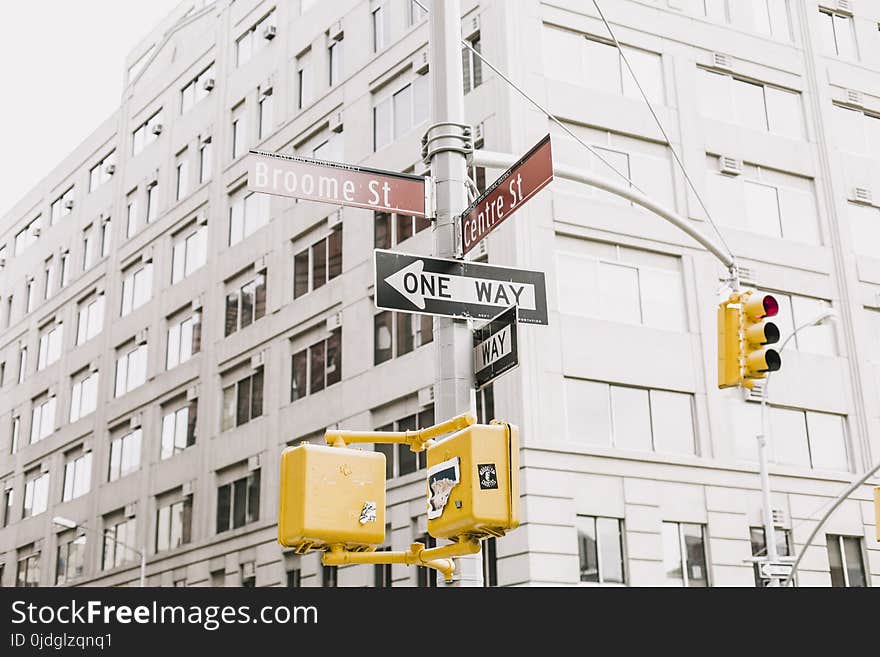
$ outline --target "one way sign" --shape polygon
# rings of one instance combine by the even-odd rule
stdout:
[[[375,254],[375,300],[377,308],[460,318],[491,319],[504,309],[516,305],[519,309],[519,322],[547,325],[548,321],[544,273],[501,267],[459,260],[431,258],[376,249]]]
[[[491,383],[504,373],[518,366],[517,315],[517,307],[513,306],[501,313],[483,326],[473,331],[474,364],[475,386],[479,389]]]

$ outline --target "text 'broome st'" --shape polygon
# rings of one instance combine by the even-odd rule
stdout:
[[[491,319],[501,310],[514,305],[519,307],[519,322],[547,325],[548,321],[544,273],[457,260],[432,258],[376,249],[375,254],[375,271],[376,307],[385,309],[462,318]]]
[[[250,151],[248,174],[248,190],[289,197],[361,208],[393,212],[419,217],[427,217],[427,178],[288,155]]]
[[[459,235],[462,254],[466,254],[473,248],[496,227],[539,191],[553,180],[552,152],[551,148],[550,135],[547,135],[495,181],[461,216]]]

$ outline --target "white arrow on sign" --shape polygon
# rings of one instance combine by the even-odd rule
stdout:
[[[425,299],[431,299],[505,307],[516,305],[525,310],[536,310],[535,287],[531,284],[460,276],[430,272],[424,272],[424,261],[418,260],[386,278],[386,282],[420,310],[425,310]]]

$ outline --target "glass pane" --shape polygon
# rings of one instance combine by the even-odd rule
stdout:
[[[617,386],[611,386],[611,400],[613,424],[614,447],[621,449],[629,449],[650,451],[652,447],[651,434],[651,422],[647,390]]]
[[[311,247],[312,259],[312,285],[313,289],[317,289],[324,285],[327,281],[327,239],[322,239]]]
[[[188,410],[186,407],[177,411],[174,415],[175,419],[174,428],[174,445],[175,451],[181,451],[185,449],[187,445],[187,434],[188,424],[187,420]]]
[[[583,47],[584,59],[584,67],[586,74],[586,82],[589,87],[606,93],[618,95],[622,94],[621,69],[621,63],[616,47],[585,38]],[[567,65],[572,66],[573,62]]]
[[[229,430],[235,426],[236,410],[236,387],[234,384],[223,389],[223,405],[221,423],[222,431]]]
[[[603,582],[623,583],[624,579],[620,520],[611,518],[597,518],[597,529],[599,537],[599,547],[601,554],[600,560],[601,566],[601,578]]]
[[[292,374],[291,401],[295,401],[307,395],[307,350],[303,349],[292,356]]]
[[[862,552],[860,539],[853,537],[843,537],[842,539],[849,587],[867,587],[864,567],[862,561]]]
[[[686,330],[686,308],[683,282],[681,273],[677,271],[669,271],[641,268],[639,272],[640,298],[643,315],[643,323],[648,326],[682,332]]]
[[[766,545],[764,529],[759,527],[757,528],[754,527],[750,529],[751,555],[754,556],[765,556]]]
[[[374,150],[378,150],[392,142],[392,124],[391,99],[389,98],[378,104],[374,108]]]
[[[804,120],[800,94],[768,87],[766,90],[767,116],[770,132],[779,135],[796,139],[804,139]]]
[[[578,516],[576,521],[578,536],[578,545],[580,564],[580,581],[595,582],[599,582],[599,570],[595,518],[589,517]]]
[[[414,347],[414,341],[413,322],[419,318],[415,315],[400,312],[396,314],[396,333],[397,341],[396,356],[400,356],[412,351]]]
[[[880,256],[877,246],[880,242],[880,210],[871,207],[858,205],[850,203],[848,207],[848,215],[850,219],[853,249],[857,254],[875,257]]]
[[[254,319],[254,311],[255,291],[256,285],[254,281],[251,281],[240,288],[241,310],[241,329],[251,324]]]
[[[394,131],[394,138],[396,139],[407,133],[413,125],[412,108],[412,87],[408,85],[393,95]]]
[[[708,580],[704,547],[703,526],[694,524],[682,524],[681,528],[684,541],[687,561],[688,587],[708,587]]]
[[[733,84],[734,100],[737,113],[737,122],[745,127],[757,130],[764,131],[768,129],[763,86],[734,79]]]
[[[341,361],[342,355],[341,334],[341,330],[337,329],[331,335],[327,342],[326,366],[327,382],[328,386],[332,385],[341,381]]]
[[[180,324],[180,354],[179,358],[180,362],[184,362],[190,359],[192,355],[193,337],[193,319],[189,318]]]
[[[819,17],[819,26],[820,36],[822,43],[823,51],[827,54],[833,55],[837,54],[836,40],[834,34],[834,26],[833,17],[830,13],[820,12]]]
[[[414,234],[413,225],[413,218],[408,215],[395,214],[396,222],[396,240],[398,244],[412,236]]]
[[[247,477],[236,481],[232,484],[233,490],[232,513],[232,528],[242,527],[246,522],[247,488]]]
[[[374,364],[377,365],[388,360],[392,357],[392,334],[391,329],[392,313],[389,311],[384,311],[374,316]]]
[[[830,322],[816,326],[812,326],[798,332],[795,338],[798,351],[820,354],[830,356],[836,355],[835,324]],[[829,311],[830,305],[827,301],[820,299],[791,295],[791,303],[794,323],[798,326],[812,321],[822,313]]]
[[[166,459],[173,455],[174,451],[175,427],[175,413],[169,413],[164,416],[162,422],[162,429],[160,455],[160,459]]]
[[[553,28],[546,25],[542,31],[542,37],[544,73],[550,78],[574,84],[583,84],[585,72],[582,59],[585,46],[585,39],[577,34],[565,30]]]
[[[261,416],[263,411],[264,370],[260,368],[251,376],[252,382],[251,419]]]
[[[732,79],[728,76],[700,69],[699,74],[699,87],[698,91],[701,114],[705,117],[729,123],[734,123],[733,107],[731,100],[731,89]]]
[[[605,383],[566,378],[565,383],[567,426],[567,436],[569,440],[595,445],[611,446],[611,422],[609,396],[609,386]]]
[[[217,532],[227,531],[230,527],[231,489],[231,485],[226,485],[218,488],[217,515]]]
[[[662,532],[664,556],[664,568],[666,575],[667,583],[676,586],[683,586],[684,582],[683,577],[681,548],[679,532],[679,524],[664,522],[662,525]]]
[[[375,248],[386,249],[390,249],[392,245],[391,236],[391,214],[384,212],[376,212],[374,215],[374,244]]]
[[[407,445],[398,445],[398,453],[399,475],[403,475],[416,472],[418,468],[417,463],[417,455]]]
[[[760,184],[750,181],[745,181],[744,189],[747,215],[748,219],[748,230],[774,237],[781,237],[782,233],[777,192],[775,187]]]
[[[835,131],[835,145],[840,150],[853,153],[865,153],[867,144],[864,127],[864,115],[860,112],[842,107],[837,105],[833,105],[833,111]]]
[[[181,327],[179,324],[169,328],[167,335],[166,369],[171,369],[179,364],[180,360],[180,333]]]
[[[248,477],[247,522],[252,522],[259,519],[260,496],[260,472],[258,469]]]
[[[837,53],[840,57],[848,59],[857,59],[852,19],[850,17],[834,14],[834,30],[837,46]]]
[[[829,562],[832,587],[846,587],[846,582],[843,571],[843,566],[842,557],[840,549],[840,537],[835,535],[827,535],[827,549]]]
[[[810,454],[813,468],[845,472],[849,470],[846,446],[846,436],[844,428],[844,418],[838,415],[808,411],[806,412],[809,440]]]
[[[687,394],[655,390],[650,391],[651,415],[654,449],[659,452],[693,455],[695,452],[695,442],[692,409],[692,396]]]
[[[328,279],[332,279],[338,276],[342,273],[342,238],[343,234],[341,229],[332,231],[328,239]]]
[[[390,444],[374,444],[374,451],[384,454],[385,458],[386,472],[386,479],[390,479],[394,477],[394,445]],[[389,427],[387,430],[391,430]]]
[[[782,232],[783,239],[809,244],[820,244],[817,210],[813,194],[787,188],[779,188],[779,198]],[[878,231],[878,240],[880,240],[880,231]]]
[[[641,322],[641,314],[638,272],[637,268],[602,262],[599,266],[599,303],[601,315],[604,319],[637,324]]]
[[[298,254],[294,258],[294,298],[296,299],[309,291],[309,251],[305,250]]]
[[[240,426],[250,420],[251,388],[251,383],[250,376],[238,382],[237,386],[236,419],[236,426]]]
[[[768,409],[771,434],[769,441],[769,446],[772,452],[774,462],[782,464],[810,467],[810,456],[807,440],[805,416],[803,411],[779,408]]]
[[[624,48],[624,52],[628,61],[649,101],[653,103],[664,103],[663,84],[663,75],[660,55],[630,48]],[[642,97],[625,63],[621,61],[623,81],[623,95],[642,101]]]
[[[323,341],[313,345],[310,349],[310,393],[313,394],[322,390],[325,385],[325,344]]]

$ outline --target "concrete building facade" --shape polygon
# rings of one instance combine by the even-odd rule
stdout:
[[[255,148],[421,174],[421,138],[431,119],[427,15],[408,0],[220,1],[182,4],[130,54],[120,108],[2,219],[0,232],[0,582],[5,586],[138,585],[139,550],[146,552],[148,585],[341,586],[432,585],[432,574],[407,566],[322,568],[317,555],[296,556],[276,544],[278,462],[285,446],[321,438],[325,428],[409,428],[433,423],[434,353],[430,318],[379,312],[373,304],[373,248],[430,254],[430,221],[246,193],[247,150]],[[758,397],[716,387],[716,309],[723,287],[724,267],[683,234],[648,212],[597,190],[558,180],[489,236],[474,258],[546,272],[550,325],[520,327],[520,367],[477,396],[480,417],[505,419],[521,426],[522,527],[484,546],[484,576],[491,585],[754,586],[750,557],[764,548],[755,437],[761,431]],[[769,392],[773,499],[781,551],[798,553],[824,506],[880,457],[880,9],[868,0],[607,0],[601,3],[643,88],[749,283],[778,295],[783,336],[829,306],[840,315],[837,324],[804,329],[788,346]],[[591,3],[571,0],[464,1],[461,35],[642,190],[711,233],[706,215],[673,158]],[[474,57],[463,53],[465,104],[479,147],[519,155],[550,131],[556,161],[615,177],[609,167],[566,135]],[[796,582],[801,586],[880,585],[880,554],[869,485],[848,498],[808,549]],[[423,461],[407,451],[388,450],[387,545],[399,550],[426,534]],[[500,171],[472,171],[477,185],[489,184]],[[70,530],[52,522],[59,515],[78,525]]]

